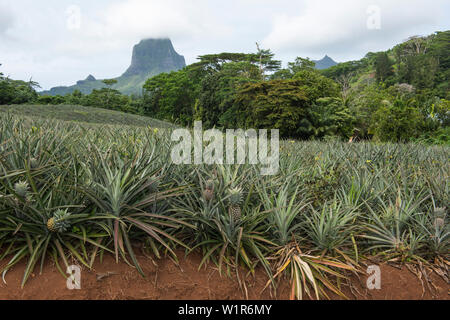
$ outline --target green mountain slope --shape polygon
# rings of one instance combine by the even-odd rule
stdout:
[[[368,53],[363,59],[341,63],[327,69],[321,70],[322,74],[339,82],[346,81],[353,85],[356,85],[363,82],[369,82],[376,81],[383,82],[385,86],[389,86],[397,84],[406,84],[411,85],[413,89],[423,91],[427,90],[434,93],[437,96],[448,99],[450,98],[450,31],[445,31],[441,32],[437,32],[428,36],[414,36],[390,49],[384,52]]]

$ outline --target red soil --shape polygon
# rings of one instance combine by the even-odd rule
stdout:
[[[169,258],[157,262],[158,266],[154,265],[151,260],[144,257],[139,258],[142,268],[147,276],[143,279],[135,269],[122,262],[116,264],[113,256],[105,255],[103,263],[96,262],[93,270],[82,269],[81,290],[67,290],[66,281],[58,271],[52,262],[48,262],[41,276],[37,269],[22,290],[20,285],[25,267],[25,262],[15,267],[7,273],[5,278],[7,285],[0,280],[0,300],[17,300],[22,299],[45,300],[71,300],[75,299],[92,300],[108,300],[112,299],[127,300],[145,299],[156,300],[242,300],[246,298],[238,283],[234,274],[230,277],[224,275],[220,276],[216,267],[211,265],[198,271],[201,255],[193,254],[185,258],[183,252],[178,252],[180,267],[176,266]],[[381,268],[382,289],[378,290],[368,291],[365,285],[367,277],[363,274],[360,278],[351,276],[352,289],[347,288],[343,290],[350,299],[363,300],[367,299],[386,300],[411,300],[430,299],[449,300],[450,286],[447,282],[433,273],[431,278],[435,287],[433,295],[428,288],[423,296],[423,287],[419,278],[406,268],[399,269],[383,264]],[[261,269],[253,276],[248,276],[245,282],[248,290],[248,298],[254,300],[289,299],[290,291],[288,280],[283,278],[275,297],[268,289],[262,292],[268,278]],[[98,277],[109,273],[110,275],[98,280]]]

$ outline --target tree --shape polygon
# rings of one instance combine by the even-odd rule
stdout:
[[[301,119],[307,116],[308,100],[305,93],[300,87],[301,83],[297,80],[272,80],[272,81],[249,83],[244,84],[237,93],[236,103],[240,111],[240,116],[238,122],[241,127],[254,128],[279,129],[282,136],[287,137],[295,137],[297,134],[298,125]]]
[[[193,123],[195,110],[194,109],[198,95],[198,83],[194,81],[190,70],[186,68],[177,72],[163,73],[147,80],[144,86],[145,101],[144,110],[144,114],[173,122],[177,122],[183,125],[189,125]]]
[[[374,134],[370,129],[373,122],[373,116],[381,106],[387,102],[393,101],[395,99],[388,92],[379,85],[374,83],[375,84],[361,86],[357,88],[357,91],[349,102],[349,106],[351,113],[355,118],[355,125],[358,130],[361,137],[368,138]]]
[[[351,90],[351,82],[355,75],[354,73],[350,72],[351,73],[341,74],[337,79],[336,77],[336,81],[341,87],[341,95],[345,101],[346,100],[349,98]]]
[[[113,95],[117,93],[112,90],[112,86],[118,82],[116,79],[106,79],[101,81],[109,87],[104,90],[105,94],[105,105],[107,109],[109,105]]]
[[[394,71],[393,66],[394,64],[390,59],[387,53],[386,52],[382,52],[377,54],[375,63],[376,75],[377,81],[380,82],[386,81],[386,80],[394,75]]]
[[[266,79],[266,72],[272,72],[277,70],[280,69],[281,65],[281,61],[273,60],[274,56],[275,56],[270,50],[262,49],[260,47],[258,43],[256,43],[257,49],[257,55],[259,59],[258,64],[259,62],[259,66],[261,78],[264,82]],[[254,58],[252,57],[249,62],[254,62]]]
[[[350,111],[344,100],[340,98],[327,97],[319,99],[317,101],[309,110],[309,120],[311,124],[311,133],[314,138],[323,138],[329,136],[338,136],[347,139],[352,136],[354,127],[353,126],[354,119],[350,112]]]
[[[159,75],[148,80],[144,86],[145,94],[145,113],[159,116],[166,120],[173,121],[178,121],[182,124],[192,124],[195,119],[203,119],[205,127],[224,126],[234,127],[237,120],[236,114],[240,112],[235,109],[234,101],[237,88],[243,83],[250,81],[264,81],[266,72],[271,72],[278,69],[282,65],[280,61],[273,60],[274,54],[267,50],[258,49],[256,54],[234,53],[224,53],[199,56],[200,61],[187,67],[180,71]]]
[[[316,63],[312,61],[308,58],[305,58],[297,57],[295,61],[296,62],[289,62],[288,64],[288,68],[286,69],[282,69],[274,73],[271,78],[274,80],[279,79],[284,80],[288,79],[292,79],[296,73],[303,71],[316,71],[315,67]]]
[[[197,77],[201,77],[216,72],[220,71],[225,64],[233,62],[237,63],[242,62],[246,62],[258,67],[260,71],[260,74],[265,75],[266,72],[273,72],[279,69],[281,65],[281,61],[275,60],[273,59],[274,55],[270,50],[264,50],[258,49],[257,53],[248,54],[242,53],[225,53],[205,55],[197,57],[200,61],[190,66],[189,67]]]
[[[109,87],[111,87],[113,85],[118,83],[118,80],[114,79],[106,79],[101,81],[103,82],[103,83]]]
[[[40,87],[38,83],[31,80],[27,82],[19,80],[13,80],[7,77],[5,78],[1,72],[0,77],[0,104],[16,104],[29,103],[36,100],[39,97],[35,89]]]
[[[256,66],[248,62],[232,62],[223,65],[222,69],[218,72],[209,75],[202,80],[199,99],[198,110],[199,119],[203,121],[205,127],[210,128],[217,126],[221,126],[229,128],[236,128],[239,110],[235,108],[234,102],[237,88],[241,85],[248,82],[255,82],[260,80],[260,69]]]
[[[301,89],[303,89],[306,94],[308,99],[312,105],[317,99],[327,97],[339,97],[340,90],[338,84],[332,80],[325,77],[321,75],[318,71],[305,69],[298,72],[294,75],[293,80],[297,80],[299,84]]]
[[[403,141],[401,142],[409,141],[413,138],[417,138],[419,136],[425,120],[417,109],[409,105],[404,101],[398,99],[392,104],[386,101],[377,111],[374,116],[372,126],[372,130],[376,139],[383,142],[396,142]]]
[[[280,132],[283,137],[291,137],[308,138],[313,135],[311,116],[310,110],[318,99],[328,97],[339,98],[339,87],[334,81],[323,76],[318,71],[305,69],[296,73],[293,79],[289,80],[282,80],[278,79],[264,82],[248,82],[243,84],[238,90],[236,94],[235,104],[233,106],[235,114],[239,114],[236,123],[240,126],[248,128],[273,128],[280,129]]]
[[[84,97],[82,101],[84,101],[84,105],[102,108],[113,110],[123,111],[127,111],[127,107],[129,102],[129,97],[121,94],[118,90],[116,90],[109,88],[104,88],[100,89],[95,89],[88,95]]]
[[[301,71],[307,70],[308,71],[314,71],[316,66],[316,63],[312,61],[308,58],[297,57],[295,61],[296,62],[292,62],[288,63],[288,67],[293,75]]]

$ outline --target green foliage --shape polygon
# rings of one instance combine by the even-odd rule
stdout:
[[[196,113],[197,117],[203,121],[205,126],[210,128],[216,126],[231,128],[235,128],[241,112],[235,105],[236,94],[236,90],[242,85],[249,82],[257,82],[260,76],[258,67],[248,62],[232,62],[224,65],[219,71],[206,76],[201,83],[201,93],[199,97],[198,112]]]
[[[384,142],[389,141],[408,141],[412,138],[417,138],[421,131],[424,121],[418,110],[410,106],[405,102],[401,100],[397,100],[392,104],[386,101],[377,111],[374,116],[373,131],[376,139]]]
[[[353,125],[354,119],[345,101],[340,98],[320,98],[309,110],[309,118],[311,122],[311,128],[312,132],[311,135],[315,138],[333,137],[334,136],[347,138],[347,139],[353,135],[354,127]]]
[[[378,53],[376,58],[375,65],[376,78],[378,82],[383,82],[389,80],[389,78],[394,76],[394,70],[393,68],[394,62],[391,60],[386,52],[381,52],[379,53]]]
[[[39,87],[39,84],[30,80],[29,82],[28,82],[6,78],[0,72],[0,104],[16,104],[27,103],[35,100],[38,96],[35,90],[35,88]]]
[[[100,89],[94,89],[89,95],[85,95],[76,89],[73,93],[62,96],[58,95],[54,96],[44,95],[39,96],[31,102],[36,102],[36,104],[53,105],[81,105],[113,110],[137,114],[143,113],[143,106],[142,99],[132,99],[134,98],[122,94],[117,90],[109,88],[104,88]]]
[[[103,83],[110,87],[113,85],[118,83],[118,80],[114,79],[106,79],[101,81],[103,82]]]
[[[178,72],[164,73],[152,78],[148,79],[144,86],[146,93],[145,99],[144,114],[155,116],[155,117],[184,125],[188,125],[192,123],[194,119],[194,112],[193,107],[195,103],[198,84],[194,83],[191,77],[191,71],[186,68]]]
[[[372,119],[377,110],[387,101],[391,101],[393,97],[380,87],[374,84],[372,85],[364,85],[355,93],[353,95],[349,103],[350,110],[356,119],[356,127],[358,131],[358,135],[361,137],[369,137],[372,133],[369,128],[373,127]]]
[[[312,61],[308,58],[304,59],[306,58],[297,57],[295,61],[296,62],[291,62],[288,64],[289,68],[293,75],[301,71],[307,70],[308,71],[314,71],[315,69],[315,62]]]
[[[351,74],[360,74],[367,70],[370,65],[370,61],[368,57],[362,59],[357,61],[351,61],[337,64],[337,65],[327,69],[321,70],[321,74],[331,79],[337,79],[343,76]]]
[[[213,72],[220,71],[223,65],[229,63],[233,62],[237,63],[242,62],[246,62],[254,65],[259,67],[260,72],[260,76],[263,77],[266,72],[270,72],[278,70],[281,65],[281,61],[273,60],[274,54],[270,50],[260,49],[258,45],[258,52],[253,54],[239,53],[225,53],[205,55],[199,56],[200,61],[192,65],[192,68],[197,71],[202,73],[205,72],[209,73]]]
[[[66,101],[65,97],[57,95],[58,96],[39,96],[36,101],[37,104],[46,105],[56,105],[65,104]]]
[[[323,76],[317,71],[305,70],[301,70],[294,75],[293,80],[298,81],[300,88],[306,93],[308,100],[312,103],[316,102],[318,99],[328,97],[339,97],[339,87],[337,83],[332,80],[327,78]]]
[[[295,76],[294,75],[301,71],[315,71],[315,62],[312,61],[308,58],[297,57],[295,61],[296,62],[290,62],[288,63],[288,67],[287,69],[283,69],[276,72],[271,76],[271,79],[275,80],[276,79],[281,79],[285,80],[287,79],[291,79]]]
[[[200,119],[204,121],[204,126],[211,128],[215,126],[222,126],[235,127],[240,113],[234,102],[236,92],[241,84],[251,81],[260,81],[265,78],[266,73],[279,68],[281,62],[273,60],[274,54],[267,50],[259,49],[256,54],[233,53],[225,53],[200,56],[198,62],[180,71],[167,74],[162,74],[148,80],[144,86],[146,92],[145,105],[145,114],[157,115],[157,117],[184,125],[191,125],[194,120]]]
[[[298,80],[273,80],[265,82],[250,83],[243,85],[237,94],[236,102],[239,106],[239,109],[242,113],[239,120],[239,124],[246,128],[254,128],[279,129],[282,136],[294,136],[298,129],[298,125],[302,118],[307,117],[308,99],[305,92],[300,87],[302,82]]]
[[[236,96],[236,103],[240,112],[238,124],[246,128],[269,128],[279,129],[282,136],[287,137],[297,137],[308,138],[314,135],[314,130],[319,128],[313,126],[321,121],[315,118],[317,114],[311,109],[318,99],[326,97],[337,97],[339,92],[337,84],[321,75],[316,71],[303,70],[297,73],[292,80],[273,80],[265,82],[261,82],[249,83],[242,85]],[[336,110],[337,114],[341,110]]]
[[[125,111],[124,109],[127,105],[129,101],[129,97],[121,94],[119,91],[112,89],[108,88],[104,88],[99,90],[93,90],[91,94],[86,96],[84,104],[88,106],[91,106],[113,110]]]
[[[450,146],[450,126],[446,126],[435,131],[422,134],[419,138],[415,140],[415,141],[431,145],[445,145]]]

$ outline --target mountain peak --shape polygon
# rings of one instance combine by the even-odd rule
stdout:
[[[140,94],[142,91],[142,87],[147,79],[164,72],[168,72],[180,70],[186,66],[184,57],[178,54],[175,50],[170,39],[166,38],[154,39],[144,39],[134,46],[131,65],[128,69],[122,76],[115,78],[118,82],[111,87],[125,94]],[[77,81],[76,85],[65,87],[56,87],[49,90],[41,92],[41,94],[56,95],[62,95],[69,94],[77,90],[85,94],[89,94],[93,91],[91,90],[105,88],[101,80],[98,80],[90,74],[85,80]]]
[[[87,81],[96,81],[96,79],[93,75],[89,74],[89,76],[84,80]]]
[[[326,55],[320,60],[313,60],[316,64],[316,69],[321,70],[329,68],[338,64],[337,62],[336,62],[331,58],[327,55]]]
[[[178,54],[175,50],[170,39],[166,38],[150,38],[141,40],[138,44],[134,46],[132,56],[132,61],[130,66],[127,71],[123,74],[124,77],[138,75],[146,75],[144,76],[155,75],[164,72],[168,72],[181,69],[185,67],[185,61],[184,57]]]

